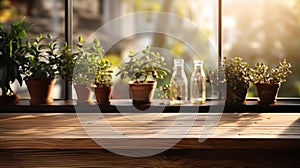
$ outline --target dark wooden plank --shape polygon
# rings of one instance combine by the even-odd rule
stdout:
[[[265,139],[261,138],[251,139],[243,138],[245,139],[214,138],[210,138],[203,142],[199,142],[199,138],[183,138],[182,140],[178,139],[179,142],[170,148],[174,149],[284,149],[295,149],[300,150],[300,139]],[[103,147],[96,143],[92,139],[86,138],[76,138],[78,139],[70,138],[48,138],[42,139],[33,138],[31,139],[14,139],[8,140],[0,139],[0,149],[102,149]],[[167,144],[174,143],[174,139],[153,139],[148,139],[101,139],[101,144],[106,144],[106,148],[119,149],[141,149],[139,148],[148,149],[165,149],[169,147]]]
[[[245,112],[270,112],[277,113],[286,112],[295,113],[299,113],[300,105],[300,99],[291,99],[289,100],[279,99],[276,104],[270,105],[265,105],[259,104],[256,100],[252,99],[247,100],[244,104],[236,105],[228,105],[224,107],[224,105],[218,101],[214,100],[208,100],[206,104],[200,105],[198,109],[195,110],[195,105],[189,104],[182,106],[173,106],[166,103],[165,104],[166,100],[154,99],[153,104],[149,105],[138,106],[134,107],[129,99],[113,99],[111,105],[104,106],[100,106],[102,112],[107,113],[132,112],[136,108],[144,110],[149,108],[151,106],[150,112],[160,112],[169,113],[181,111],[184,112],[208,112],[211,108],[218,109],[225,113],[238,112],[244,113]],[[74,100],[64,101],[66,100],[55,100],[52,105],[30,105],[28,100],[21,100],[19,104],[15,105],[0,105],[0,113],[5,113],[18,112],[22,113],[45,112],[54,112],[63,111],[67,113],[76,113],[76,101]],[[90,106],[80,105],[80,109],[84,111],[90,111],[99,112],[99,108],[97,104]]]
[[[295,150],[169,150],[154,156],[144,157],[139,158],[123,156],[115,154],[106,150],[0,150],[0,167],[6,168],[9,167],[107,167],[150,167],[179,167],[192,168],[199,167],[203,168],[210,167],[236,167],[234,168],[243,167],[259,168],[266,167],[278,168],[287,167],[298,167],[300,164],[299,155],[300,157],[300,152]],[[146,150],[135,151],[125,151],[127,152],[142,153]]]

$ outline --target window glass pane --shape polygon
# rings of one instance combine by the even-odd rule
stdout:
[[[288,77],[287,82],[283,83],[278,96],[291,97],[299,97],[300,93],[300,66],[296,65],[300,62],[300,14],[300,0],[223,0],[223,46],[224,56],[227,57],[241,56],[253,66],[256,62],[264,62],[272,66],[276,66],[280,60],[286,59],[291,62],[293,67],[292,69],[293,73]],[[256,92],[254,87],[252,87],[248,96],[256,96]]]
[[[7,28],[14,22],[23,18],[25,23],[34,23],[27,31],[27,37],[34,37],[41,33],[41,34],[45,35],[50,32],[54,37],[58,36],[60,39],[60,41],[64,41],[64,1],[62,0],[0,0],[0,21],[3,27]],[[13,85],[13,90],[22,98],[30,98],[25,82],[24,81],[21,88],[16,81]],[[58,79],[56,82],[53,92],[53,98],[63,98],[63,92],[62,88],[63,84],[62,80]]]
[[[189,78],[191,74],[193,61],[195,55],[189,46],[186,45],[182,39],[177,39],[173,37],[156,33],[133,34],[136,30],[143,26],[156,27],[171,29],[176,26],[180,29],[184,29],[184,33],[190,35],[190,39],[194,38],[196,35],[193,28],[194,25],[200,31],[202,31],[209,40],[214,49],[207,47],[207,53],[203,52],[201,56],[209,56],[210,53],[217,53],[217,0],[188,0],[184,1],[180,0],[90,0],[88,1],[74,0],[74,42],[76,42],[78,36],[81,35],[86,39],[99,28],[103,25],[107,24],[114,19],[138,12],[153,11],[167,12],[173,14],[189,21],[192,25],[186,25],[181,23],[177,23],[173,20],[169,18],[165,20],[161,18],[156,18],[154,15],[148,14],[141,18],[124,20],[118,27],[110,27],[104,31],[104,33],[100,35],[99,39],[104,42],[125,32],[133,32],[132,36],[122,39],[112,47],[108,49],[106,47],[107,54],[113,58],[115,65],[119,66],[121,61],[126,57],[129,50],[139,50],[145,48],[147,44],[153,47],[162,48],[166,50],[163,54],[167,55],[166,58],[169,69],[172,70],[174,57],[170,56],[172,54],[185,59],[186,63],[186,73]],[[127,89],[127,84],[124,80],[120,80],[119,77],[114,77],[114,85],[113,98],[128,98]],[[217,64],[218,59],[215,59],[213,63]]]

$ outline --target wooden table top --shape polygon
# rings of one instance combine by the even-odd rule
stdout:
[[[178,138],[178,143],[172,147],[177,148],[207,149],[211,148],[230,149],[246,149],[250,148],[267,149],[279,148],[286,149],[300,149],[300,113],[227,113],[221,114],[199,113],[126,113],[107,113],[103,114],[95,113],[2,113],[0,116],[0,149],[99,149],[103,148],[94,141],[100,140],[107,142],[114,143],[116,148],[132,148],[127,144],[117,143],[125,139],[130,139],[132,144],[137,143],[143,143],[146,148],[153,148],[148,140],[154,140],[160,144],[166,143]],[[204,142],[198,142],[201,136],[207,138]]]

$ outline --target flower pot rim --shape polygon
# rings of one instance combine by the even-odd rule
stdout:
[[[57,79],[55,78],[51,78],[47,79],[26,79],[25,82],[29,82],[28,81],[30,82],[31,81],[35,82],[33,81],[52,81]]]
[[[150,85],[158,83],[154,80],[147,80],[146,82],[148,83],[138,83],[135,81],[129,81],[128,84],[131,85]]]
[[[90,88],[95,89],[99,89],[106,88],[110,88],[114,86],[107,86],[103,87],[93,86]]]
[[[277,83],[255,83],[255,85],[281,85],[281,82]]]

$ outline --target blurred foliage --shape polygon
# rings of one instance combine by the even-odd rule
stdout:
[[[146,0],[148,1],[142,0],[133,0],[134,7],[134,11],[138,12],[145,11],[160,11],[162,7],[162,4],[156,0]],[[127,0],[126,2],[128,2]]]
[[[9,0],[0,0],[0,22],[5,22],[11,19],[16,15],[16,11],[14,6],[13,6]]]
[[[173,45],[172,45],[170,50],[171,52],[172,53],[176,55],[180,56],[184,55],[184,44],[179,42],[180,41],[174,41]]]

